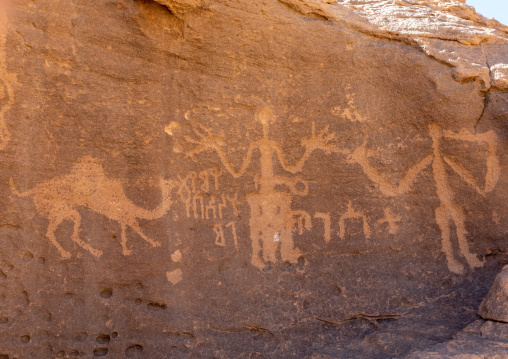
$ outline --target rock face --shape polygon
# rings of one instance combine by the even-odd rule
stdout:
[[[431,350],[477,319],[475,311],[500,269],[507,263],[508,183],[508,27],[484,18],[462,1],[184,0],[122,0],[108,1],[19,0],[1,3],[0,17],[0,227],[0,358],[63,358],[72,357],[151,358],[392,358]]]
[[[508,322],[508,266],[506,266],[496,278],[491,289],[486,297],[482,302],[480,306],[479,313],[480,316],[485,319],[503,322]]]
[[[450,359],[503,359],[507,357],[508,333],[508,324],[490,321],[477,320],[465,328],[460,332],[454,336],[453,340],[438,345],[426,351],[417,351],[406,358],[410,359],[433,359],[437,358]]]

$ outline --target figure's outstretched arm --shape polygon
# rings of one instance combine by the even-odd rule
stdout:
[[[444,137],[446,138],[472,142],[488,144],[488,156],[486,162],[487,169],[484,188],[480,186],[472,174],[464,166],[448,157],[444,157],[445,162],[469,185],[473,187],[477,192],[483,195],[493,190],[499,180],[500,174],[500,167],[498,158],[496,153],[497,141],[497,136],[494,131],[491,130],[480,134],[474,134],[464,130],[457,133],[450,131],[444,131]]]
[[[406,193],[409,191],[411,186],[415,181],[419,173],[432,163],[433,156],[429,155],[417,164],[411,167],[398,185],[393,184],[374,167],[369,163],[366,146],[366,142],[364,144],[357,148],[349,158],[349,161],[358,163],[362,168],[364,173],[374,182],[379,185],[379,188],[382,193],[388,196],[394,196]]]
[[[186,155],[192,158],[197,154],[208,150],[212,150],[216,152],[224,166],[231,174],[234,178],[238,178],[244,174],[250,163],[252,158],[252,154],[255,148],[254,142],[250,144],[247,153],[243,159],[243,162],[240,169],[236,170],[234,164],[229,161],[226,153],[223,148],[226,142],[223,135],[217,135],[211,132],[212,131],[199,123],[199,129],[194,129],[194,133],[197,135],[198,139],[195,139],[189,136],[185,136],[185,138],[188,142],[196,145],[196,147]]]
[[[346,152],[340,150],[331,143],[335,138],[335,133],[328,134],[328,130],[329,126],[327,126],[320,132],[316,136],[315,131],[315,122],[312,123],[311,138],[302,138],[302,144],[305,148],[305,152],[298,162],[294,165],[289,165],[286,160],[284,153],[280,145],[276,145],[277,156],[284,170],[292,173],[296,173],[300,172],[314,150],[321,150],[327,154],[334,152]]]

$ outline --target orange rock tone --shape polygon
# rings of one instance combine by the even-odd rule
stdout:
[[[477,308],[508,259],[508,176],[508,28],[479,14],[462,0],[365,1],[361,0],[123,0],[107,1],[19,0],[0,3],[0,213],[0,359],[25,358],[403,358],[458,357],[462,355],[507,356],[505,324],[496,322],[506,303],[493,289],[477,317]]]

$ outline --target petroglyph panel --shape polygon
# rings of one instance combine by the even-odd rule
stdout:
[[[435,1],[424,5],[375,3],[384,7],[420,11],[425,8],[441,21],[460,15],[460,34],[482,34],[454,39],[449,26],[431,40],[385,31],[350,13],[355,10],[343,1],[260,1],[123,0],[103,2],[49,0],[0,2],[0,36],[0,327],[0,358],[267,358],[398,358],[445,341],[476,318],[476,309],[499,269],[506,264],[508,250],[507,145],[508,97],[499,86],[492,90],[487,69],[507,62],[506,33],[456,3],[434,12]],[[444,58],[455,54],[461,61]]]

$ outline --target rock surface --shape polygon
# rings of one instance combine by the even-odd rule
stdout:
[[[439,358],[446,359],[503,359],[508,357],[508,324],[491,321],[477,320],[456,335],[451,341],[437,345],[432,349],[425,351],[416,352],[406,357],[409,359],[435,359]]]
[[[0,278],[0,358],[92,358],[398,358],[431,350],[477,319],[476,309],[501,268],[508,262],[508,176],[508,27],[478,15],[462,1],[184,0],[14,0],[0,10]],[[493,333],[504,333],[504,325],[493,324]],[[457,338],[437,351],[455,348]],[[487,344],[479,355],[491,355]]]
[[[508,322],[508,266],[506,266],[496,278],[492,286],[487,295],[480,305],[479,314],[482,318],[492,320],[503,322]]]

